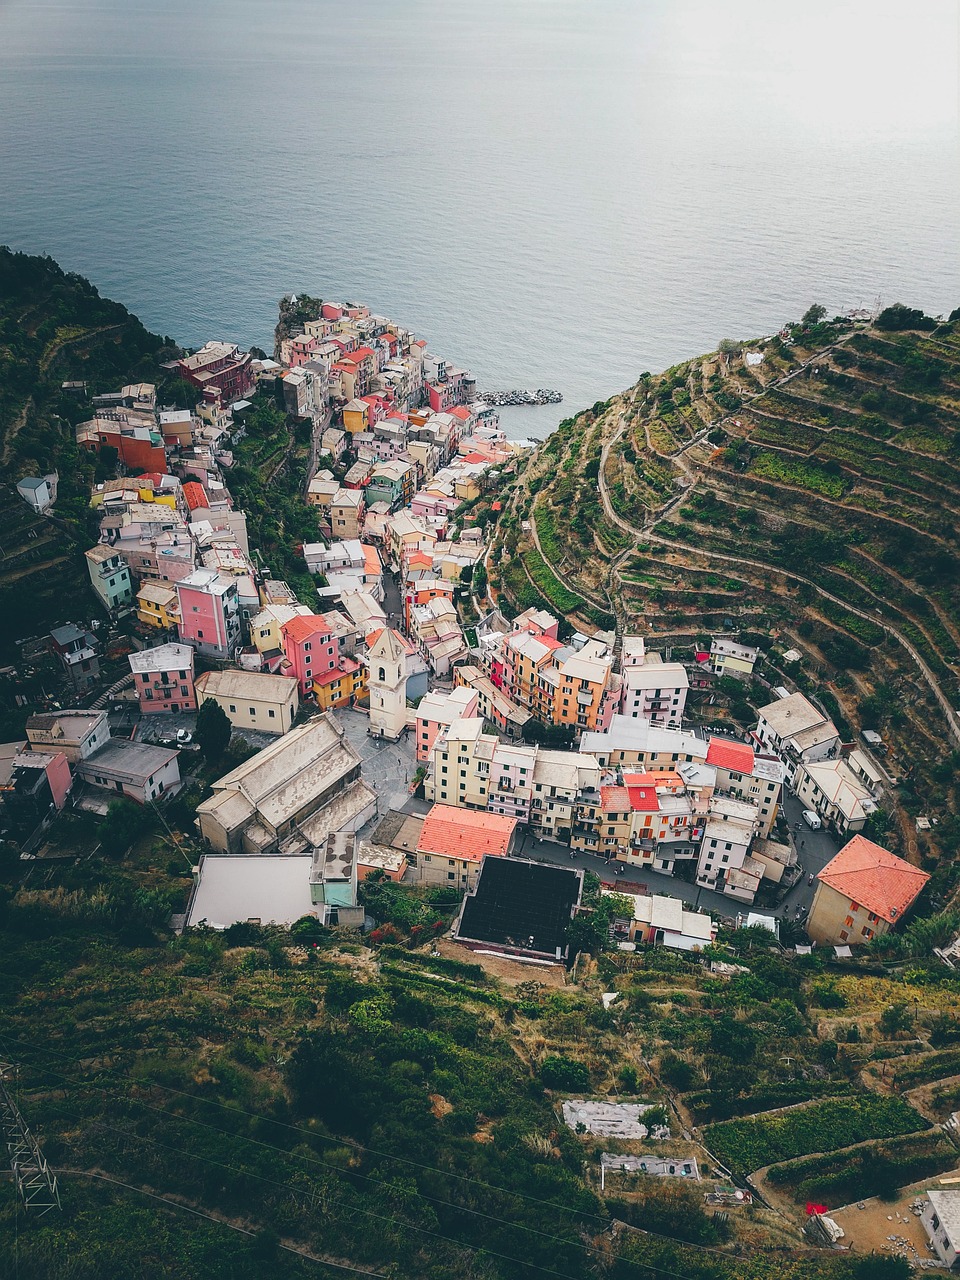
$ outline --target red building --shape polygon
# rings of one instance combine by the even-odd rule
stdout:
[[[252,367],[252,356],[235,345],[222,342],[209,342],[197,352],[180,360],[178,366],[182,377],[206,394],[215,389],[223,402],[228,404],[249,395],[255,387],[255,377]]]

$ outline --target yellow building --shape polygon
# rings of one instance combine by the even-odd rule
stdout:
[[[365,666],[347,657],[342,657],[339,668],[322,673],[314,678],[313,689],[318,709],[325,711],[344,706],[349,706],[354,702],[365,697],[367,692],[367,675]]]
[[[174,588],[158,583],[146,583],[137,594],[138,619],[143,625],[162,631],[168,631],[177,629],[180,618],[177,593]]]
[[[368,405],[360,400],[352,399],[343,408],[343,426],[345,431],[352,433],[359,433],[366,432],[369,428]]]
[[[311,610],[305,606],[297,604],[267,604],[249,623],[251,641],[263,657],[275,657],[284,652],[282,627],[294,617],[302,615],[311,616]]]
[[[257,672],[230,669],[207,672],[198,677],[195,683],[198,707],[211,699],[219,704],[234,727],[259,730],[263,732],[281,735],[290,731],[299,708],[298,685],[296,678]]]
[[[812,941],[825,945],[864,945],[874,937],[888,932],[900,923],[930,877],[924,872],[860,835],[855,835],[817,876],[818,884],[807,925],[807,932]]]
[[[487,809],[490,781],[491,763],[498,740],[496,736],[483,733],[483,720],[477,717],[456,719],[436,737],[432,752],[432,768],[424,784],[425,799],[455,806]]]

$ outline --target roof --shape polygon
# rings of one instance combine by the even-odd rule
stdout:
[[[609,785],[601,787],[600,792],[602,809],[607,813],[623,812],[628,813],[631,808],[629,792],[626,787]]]
[[[121,738],[111,738],[101,747],[77,764],[77,771],[85,777],[101,773],[136,782],[144,782],[178,757],[178,751],[149,744],[129,741]]]
[[[636,811],[647,811],[654,812],[658,810],[659,806],[656,787],[656,777],[650,773],[630,773],[624,772],[623,777],[624,784],[629,794],[631,808]]]
[[[927,1191],[927,1197],[940,1220],[951,1246],[956,1249],[960,1243],[960,1190],[940,1190],[932,1189]]]
[[[572,869],[546,865],[524,859],[487,858],[483,863],[475,888],[465,899],[455,933],[456,937],[514,947],[559,959],[565,956],[567,948],[566,936],[572,915],[581,898],[583,873]]]
[[[197,678],[195,687],[199,695],[215,698],[226,697],[249,698],[274,702],[285,702],[296,693],[297,681],[294,677],[258,672],[251,672],[235,669],[228,669],[221,671],[207,671]]]
[[[311,614],[295,616],[282,624],[281,629],[284,637],[290,637],[296,644],[309,640],[314,636],[330,634],[332,629],[324,617],[320,615]]]
[[[854,836],[824,868],[817,877],[819,881],[876,914],[891,924],[896,923],[914,902],[931,876],[859,834]]]
[[[672,933],[677,933],[709,943],[716,934],[716,925],[708,914],[687,910],[682,901],[665,895],[640,895],[622,894],[617,890],[603,890],[605,896],[615,895],[633,899],[633,920]]]
[[[418,843],[418,852],[478,862],[485,856],[506,856],[517,824],[517,819],[487,812],[475,811],[437,803],[426,815]]]
[[[128,659],[132,671],[139,674],[154,671],[164,672],[176,669],[188,669],[192,671],[194,658],[194,651],[190,646],[176,643],[169,643],[128,655]]]
[[[792,737],[801,732],[822,724],[827,718],[801,693],[797,692],[761,708],[758,715],[781,738]]]
[[[120,553],[116,548],[103,544],[98,543],[85,552],[85,557],[95,563],[101,563],[120,558]],[[127,567],[124,563],[123,568]]]
[[[246,855],[205,854],[201,857],[197,884],[191,902],[186,925],[192,927],[204,921],[212,928],[222,929],[241,921],[257,920],[265,924],[289,925],[304,915],[317,915],[312,901],[309,877],[313,859],[309,855],[257,857]]]
[[[335,718],[327,713],[288,733],[214,783],[215,795],[198,806],[198,814],[214,808],[220,794],[225,791],[240,795],[259,811],[263,818],[275,827],[292,818],[296,818],[316,797],[329,789],[359,766],[359,755],[345,737]]]
[[[709,764],[735,772],[751,774],[754,766],[754,751],[749,745],[714,737],[710,737],[705,761]]]
[[[201,484],[196,481],[188,481],[183,486],[183,491],[184,497],[188,506],[191,511],[200,508],[205,508],[209,505],[206,493]]]

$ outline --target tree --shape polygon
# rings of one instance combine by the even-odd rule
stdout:
[[[229,719],[219,704],[214,700],[210,699],[203,702],[198,713],[195,732],[195,737],[203,753],[209,761],[221,758],[229,744],[232,731]]]
[[[120,855],[128,849],[143,825],[142,810],[133,802],[126,799],[111,800],[105,819],[100,831],[100,841],[103,852],[109,856]]]
[[[801,320],[801,325],[805,327],[812,327],[821,323],[826,316],[827,312],[826,308],[819,304],[812,304],[804,314]]]
[[[882,330],[891,331],[899,331],[911,329],[930,330],[936,327],[936,321],[926,316],[922,310],[910,308],[901,303],[896,303],[882,310],[876,320],[876,327]]]

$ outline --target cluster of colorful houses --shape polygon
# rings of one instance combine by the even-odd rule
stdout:
[[[492,485],[513,455],[492,410],[476,402],[472,378],[428,353],[422,339],[362,307],[323,304],[302,331],[282,339],[273,361],[215,341],[177,362],[181,376],[198,390],[195,410],[163,409],[151,384],[134,384],[94,399],[94,417],[76,429],[80,446],[115,453],[121,476],[96,488],[100,540],[86,553],[91,585],[109,614],[133,609],[149,646],[129,656],[133,689],[142,714],[195,712],[206,700],[218,703],[234,727],[278,739],[220,781],[198,811],[199,832],[209,852],[200,870],[189,921],[272,915],[270,878],[283,859],[296,893],[285,902],[325,904],[324,919],[352,919],[357,879],[375,869],[477,894],[484,860],[515,854],[519,831],[601,857],[624,870],[665,872],[748,905],[766,883],[790,885],[800,875],[795,848],[773,838],[784,786],[789,785],[827,823],[864,855],[862,829],[875,806],[880,775],[865,752],[845,748],[831,719],[803,694],[777,689],[748,742],[685,728],[687,694],[705,667],[716,675],[751,676],[759,652],[723,636],[691,664],[666,661],[636,636],[580,635],[543,610],[529,609],[511,622],[494,609],[466,636],[456,602],[486,553],[483,532],[455,516]],[[243,512],[237,509],[225,481],[251,393],[270,381],[290,414],[311,420],[322,466],[306,488],[323,539],[300,548],[318,598],[305,602],[253,564]],[[26,742],[7,763],[4,799],[25,814],[62,809],[73,784],[150,803],[180,785],[176,749],[110,737],[104,712],[66,711],[30,717]],[[332,711],[349,706],[366,708],[371,736],[393,741],[412,733],[430,814],[389,816],[366,838],[378,804]],[[832,924],[828,881],[822,877],[815,904],[839,942],[864,942],[896,918],[866,891]],[[50,640],[78,690],[98,679],[96,636],[69,624]],[[640,894],[629,931],[662,933],[671,910]],[[674,922],[684,945],[702,945],[711,928],[684,909]],[[563,750],[534,744],[535,730],[555,731]],[[387,572],[395,582],[399,601],[391,618],[385,605]],[[214,913],[214,884],[233,887]],[[321,714],[299,724],[301,705]],[[863,925],[853,908],[871,905]]]

